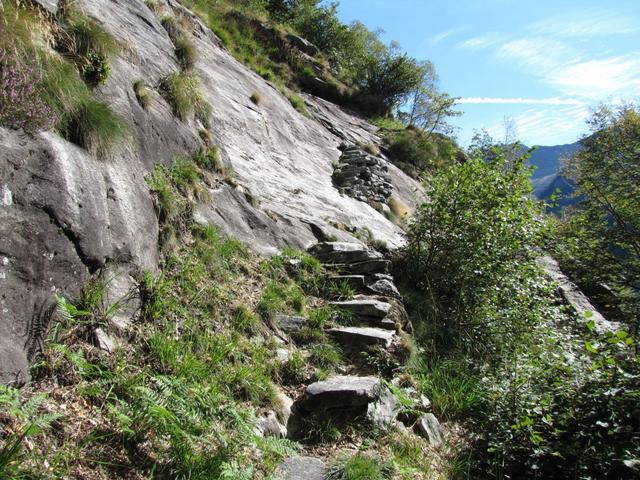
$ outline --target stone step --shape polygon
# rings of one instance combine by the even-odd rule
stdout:
[[[355,275],[361,275],[384,274],[388,273],[390,270],[391,262],[381,258],[375,258],[373,259],[348,263],[347,262],[341,263],[334,263],[334,265],[342,274]]]
[[[383,258],[379,253],[368,249],[361,244],[344,242],[321,242],[311,247],[308,252],[323,262],[335,264],[348,264],[360,262],[365,262],[371,260],[379,260]]]
[[[308,326],[308,319],[304,317],[300,316],[293,316],[281,314],[277,314],[275,318],[277,324],[281,330],[287,333],[297,332],[307,326]]]
[[[355,350],[362,350],[370,346],[380,346],[387,349],[392,345],[396,336],[394,331],[379,328],[367,327],[336,327],[327,331],[336,341],[348,349]]]
[[[352,288],[362,291],[366,287],[364,275],[339,275],[327,277],[327,280],[336,284],[336,285],[340,285],[345,282]]]
[[[315,457],[303,456],[293,457],[287,459],[282,462],[276,471],[275,476],[275,480],[325,480],[328,473],[328,467],[323,461]]]
[[[365,317],[384,318],[391,312],[391,304],[371,299],[355,299],[357,300],[340,301],[330,302],[331,305],[338,308],[349,312],[358,317]]]
[[[374,402],[380,397],[382,389],[381,381],[378,377],[370,376],[363,377],[351,376],[335,376],[323,381],[315,382],[307,387],[303,398],[300,403],[303,408],[308,411],[324,411],[334,409],[351,409],[355,407],[362,407]]]

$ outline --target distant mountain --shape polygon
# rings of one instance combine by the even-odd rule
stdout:
[[[559,190],[561,194],[564,198],[557,200],[558,206],[551,210],[556,211],[563,207],[572,203],[572,199],[566,197],[570,196],[573,191],[573,186],[571,182],[560,174],[563,159],[574,155],[581,147],[581,140],[575,143],[555,146],[537,146],[530,158],[528,163],[536,168],[532,175],[532,180],[535,196],[541,200],[549,200],[551,196]]]

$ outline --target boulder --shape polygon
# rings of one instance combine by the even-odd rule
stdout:
[[[2,361],[2,367],[0,370],[0,383],[16,387],[21,386],[27,382],[29,378],[29,365],[21,345],[17,345],[6,338],[0,338],[0,358]]]
[[[442,443],[443,439],[443,435],[441,425],[433,413],[427,413],[419,418],[414,428],[415,428],[416,433],[428,440],[431,445],[438,445]]]
[[[288,458],[280,464],[275,474],[276,480],[325,480],[328,470],[326,464],[321,460],[317,458],[305,456]]]
[[[318,47],[311,42],[304,38],[294,34],[288,34],[287,38],[292,45],[296,48],[309,55],[314,56],[318,53]]]
[[[537,259],[537,263],[544,269],[548,277],[557,283],[559,292],[564,301],[575,313],[582,322],[586,323],[590,321],[594,322],[596,332],[602,334],[609,331],[612,332],[622,329],[622,325],[620,323],[607,320],[594,306],[586,295],[561,271],[558,262],[553,258],[548,256],[544,256]]]
[[[340,327],[327,330],[329,334],[345,347],[352,350],[357,349],[364,349],[370,346],[380,346],[384,348],[390,348],[395,338],[395,332],[385,329],[366,327]]]
[[[300,403],[306,411],[324,411],[334,409],[348,409],[356,407],[363,407],[377,400],[381,393],[381,383],[379,378],[371,376],[364,377],[348,376],[335,376],[327,380],[314,383],[308,386],[305,391],[304,397]]]
[[[101,349],[109,353],[113,353],[117,347],[117,343],[104,329],[100,328],[96,328],[94,331],[94,341],[96,346]]]
[[[388,315],[391,310],[391,304],[377,300],[357,299],[354,300],[331,302],[331,305],[338,308],[349,312],[358,317],[366,317],[383,318]]]
[[[308,319],[304,317],[300,316],[293,316],[280,314],[276,316],[276,321],[279,328],[288,333],[295,332],[300,330],[308,325]]]
[[[276,412],[269,412],[264,416],[258,418],[256,426],[257,430],[256,433],[261,436],[265,437],[286,438],[287,434],[287,429],[279,421],[275,413]]]
[[[379,294],[385,296],[395,298],[401,301],[402,297],[401,295],[395,286],[390,280],[386,279],[381,279],[367,286],[371,291]]]
[[[293,400],[282,390],[279,388],[276,389],[275,401],[274,403],[276,412],[278,419],[283,423],[281,424],[287,425],[291,416],[293,404],[294,404]]]
[[[397,398],[385,387],[379,398],[376,402],[369,404],[367,411],[367,417],[377,428],[386,429],[397,424],[396,418],[401,411],[402,407]]]

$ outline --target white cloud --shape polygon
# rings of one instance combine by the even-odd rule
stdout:
[[[555,139],[566,138],[568,134],[575,133],[576,141],[580,133],[584,128],[584,123],[589,114],[589,108],[585,105],[574,105],[569,107],[559,108],[534,108],[512,118],[518,138],[526,145],[540,144],[542,139],[548,139],[552,144]],[[504,134],[504,123],[498,123],[488,126],[487,131],[495,138],[501,138]]]
[[[455,28],[445,31],[433,36],[430,40],[430,45],[435,45],[448,38],[465,29],[463,28],[465,27],[458,27],[460,28]]]
[[[458,48],[469,49],[477,49],[486,48],[490,46],[496,45],[502,41],[502,37],[494,33],[489,33],[487,34],[470,38],[458,44]]]
[[[510,41],[502,44],[497,51],[497,56],[503,60],[514,61],[522,67],[531,68],[536,70],[553,68],[566,63],[568,59],[577,59],[578,53],[571,46],[564,42],[548,38],[538,37],[526,37],[519,39]]]
[[[549,73],[546,77],[546,82],[557,87],[570,94],[575,94],[597,99],[601,99],[605,97],[622,93],[626,90],[631,90],[640,87],[640,61],[637,54],[623,56],[582,62],[559,68]]]
[[[456,103],[461,104],[519,104],[542,105],[584,105],[583,101],[568,98],[566,99],[556,97],[539,99],[527,98],[505,98],[483,97],[467,97],[458,99]]]
[[[639,30],[638,23],[633,17],[616,14],[605,10],[597,9],[590,9],[588,10],[549,18],[530,24],[529,29],[533,34],[543,36],[551,36],[563,38],[590,38],[600,36],[606,36],[621,35],[633,33]]]

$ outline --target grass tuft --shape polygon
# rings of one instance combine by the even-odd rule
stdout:
[[[65,128],[65,135],[69,140],[86,149],[91,153],[99,157],[103,157],[109,153],[115,145],[129,138],[129,127],[122,117],[112,111],[106,103],[91,98],[85,100],[71,113]]]
[[[254,104],[259,105],[263,100],[263,99],[262,95],[258,92],[253,92],[250,97],[250,99]]]
[[[338,460],[330,469],[327,480],[391,480],[394,470],[392,465],[359,453],[354,456]]]
[[[133,86],[135,95],[138,102],[145,111],[150,105],[151,101],[151,95],[148,88],[143,80],[137,80]]]
[[[304,100],[299,96],[295,94],[292,94],[287,97],[293,107],[298,111],[303,114],[306,114],[307,112],[306,106]]]
[[[198,56],[196,47],[192,40],[185,35],[180,35],[174,42],[175,52],[182,69],[187,70],[193,69]]]
[[[160,90],[164,97],[171,106],[175,115],[180,119],[184,121],[194,114],[196,108],[202,101],[200,89],[200,80],[196,75],[190,72],[182,72],[180,73],[173,73],[162,79],[160,86]]]

